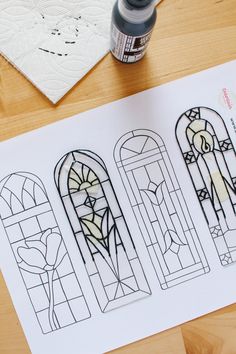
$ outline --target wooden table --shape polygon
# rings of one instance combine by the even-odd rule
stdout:
[[[122,65],[116,61],[109,55],[90,72],[57,106],[53,106],[48,100],[10,65],[4,59],[0,57],[0,139],[4,140],[75,114],[164,83],[236,58],[236,0],[164,0],[159,6],[158,22],[151,43],[148,54],[143,61],[134,65]],[[116,350],[117,354],[205,354],[236,354],[236,305],[232,305],[217,312],[126,347]],[[29,349],[3,279],[0,275],[0,354],[14,354],[29,353]]]

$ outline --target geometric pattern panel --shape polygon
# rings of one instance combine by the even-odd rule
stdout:
[[[227,265],[236,262],[236,189],[235,181],[236,175],[236,158],[234,148],[224,121],[220,115],[212,109],[204,107],[198,107],[189,110],[180,116],[176,128],[176,136],[197,195],[203,212],[208,224],[219,257],[222,265]],[[186,159],[186,156],[190,151],[194,158],[190,164]]]
[[[51,332],[89,318],[90,314],[88,307],[66,248],[52,208],[43,184],[35,175],[28,173],[13,173],[0,182],[0,216],[25,286],[34,310],[40,326],[44,334]]]
[[[100,308],[102,312],[106,312],[144,297],[150,295],[150,289],[135,247],[106,168],[103,161],[95,154],[86,150],[79,150],[69,153],[60,160],[55,170],[55,181],[72,229],[92,287]]]
[[[153,132],[148,130],[136,130],[123,135],[116,145],[114,152],[115,161],[135,215],[137,221],[162,289],[166,289],[184,282],[209,272],[209,267],[194,226],[181,190],[168,154],[165,146],[160,136]]]

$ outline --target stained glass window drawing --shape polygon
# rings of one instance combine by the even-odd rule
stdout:
[[[116,145],[114,151],[114,158],[137,221],[162,289],[166,289],[184,282],[209,272],[209,267],[192,220],[166,148],[160,136],[149,130],[134,130],[122,136]]]
[[[75,238],[95,295],[102,312],[106,312],[129,303],[150,295],[151,293],[143,268],[140,261],[132,238],[123,215],[121,208],[110,179],[105,165],[101,158],[94,153],[86,150],[78,150],[69,153],[60,160],[55,170],[55,181],[74,234]]]
[[[197,107],[189,110],[180,116],[176,128],[176,137],[198,198],[203,212],[206,219],[218,254],[222,265],[228,265],[236,261],[236,218],[235,214],[236,208],[236,166],[235,151],[227,129],[223,119],[215,110],[205,107]]]
[[[39,178],[32,174],[22,172],[12,174],[3,179],[0,183],[0,214],[1,220],[10,244],[27,292],[43,334],[49,333],[87,319],[90,317],[90,312],[65,245],[51,205],[44,186]]]

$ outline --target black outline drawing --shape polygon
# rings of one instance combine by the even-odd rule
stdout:
[[[159,279],[162,289],[166,289],[184,282],[206,273],[210,271],[206,258],[200,243],[188,209],[177,179],[166,148],[160,136],[150,130],[135,130],[126,134],[120,138],[115,147],[114,152],[114,158],[131,205],[154,267],[156,274]]]
[[[106,312],[149,295],[151,294],[149,286],[121,209],[105,165],[101,158],[94,153],[86,150],[78,150],[66,154],[58,163],[55,170],[55,181],[72,229],[93,289],[99,305],[102,312]]]
[[[235,151],[226,126],[221,116],[213,109],[206,107],[195,107],[182,114],[177,123],[176,128],[176,137],[191,178],[194,187],[203,212],[206,219],[222,265],[227,265],[236,261],[236,219],[235,215],[236,211],[236,166]]]
[[[43,334],[46,334],[59,329],[87,319],[91,317],[91,315],[66,248],[51,205],[44,186],[40,179],[34,174],[23,172],[18,172],[5,177],[0,183],[0,216],[25,286]]]

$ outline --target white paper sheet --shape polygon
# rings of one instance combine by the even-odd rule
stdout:
[[[1,268],[33,354],[69,353],[96,354],[108,351],[169,328],[235,302],[236,297],[235,204],[236,86],[234,76],[236,61],[138,94],[13,139],[0,144],[1,166],[0,183],[1,246],[0,250]]]
[[[40,0],[0,0],[0,53],[4,56],[39,89],[54,103],[58,102],[108,51],[111,13],[114,0],[52,0],[48,1]]]

